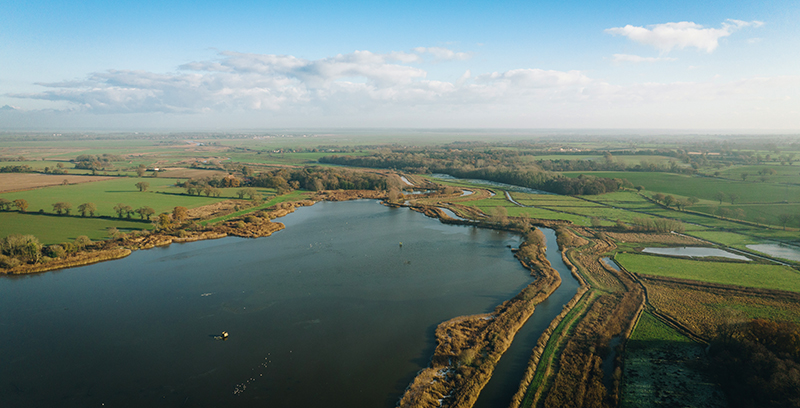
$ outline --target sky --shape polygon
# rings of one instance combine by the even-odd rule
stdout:
[[[507,128],[556,129],[650,129],[747,132],[800,132],[800,2],[795,0],[751,1],[438,1],[165,1],[0,1],[0,130],[223,130],[289,128]]]

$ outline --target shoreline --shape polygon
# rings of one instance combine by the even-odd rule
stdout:
[[[294,212],[296,208],[313,205],[320,201],[345,201],[359,199],[385,199],[388,193],[382,191],[360,190],[342,190],[338,191],[324,191],[309,199],[281,203],[260,211],[266,216],[258,218],[252,213],[242,214],[241,216],[220,222],[207,230],[195,231],[180,229],[166,233],[158,232],[139,237],[130,237],[120,241],[113,239],[96,242],[93,249],[77,252],[61,259],[54,259],[45,263],[26,264],[6,269],[0,269],[0,275],[11,276],[34,274],[72,268],[123,258],[138,250],[144,250],[169,245],[173,243],[186,243],[235,236],[246,238],[255,238],[266,237],[285,228],[283,223],[271,221]],[[254,223],[247,222],[242,226],[237,224],[250,217],[256,218]]]
[[[403,407],[441,406],[444,399],[449,399],[447,406],[470,407],[476,402],[480,392],[491,378],[496,365],[522,327],[534,312],[536,305],[548,298],[561,284],[561,277],[545,257],[546,247],[534,242],[525,241],[514,252],[519,261],[536,279],[511,298],[498,305],[491,313],[455,317],[439,324],[435,330],[436,347],[429,366],[418,373],[405,390],[398,404]],[[170,234],[156,233],[141,237],[128,238],[121,242],[114,240],[101,242],[98,249],[79,253],[62,260],[54,260],[44,264],[24,265],[4,271],[6,275],[16,276],[71,268],[126,257],[134,251],[168,245],[234,236],[252,238],[265,237],[286,227],[283,223],[271,221],[294,212],[297,207],[313,205],[320,201],[346,201],[360,199],[383,199],[383,205],[405,207],[448,224],[470,225],[522,233],[518,229],[479,221],[464,221],[452,219],[438,207],[417,204],[401,205],[386,201],[387,193],[375,191],[324,191],[307,200],[279,203],[255,216],[255,212],[221,222],[209,230],[199,231],[177,230]],[[246,218],[251,220],[242,225]]]

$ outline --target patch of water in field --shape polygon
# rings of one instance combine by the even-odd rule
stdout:
[[[621,270],[619,266],[616,262],[616,261],[608,257],[603,257],[602,260],[606,265],[617,271],[621,271]]]
[[[510,233],[444,224],[407,209],[388,208],[371,201],[315,204],[280,219],[288,227],[270,237],[256,239],[226,238],[137,251],[125,259],[54,272],[0,279],[0,333],[4,334],[0,355],[0,405],[7,407],[275,407],[393,407],[417,371],[427,366],[435,345],[433,333],[437,324],[456,316],[488,312],[533,280],[506,246],[518,247],[520,238]],[[227,341],[215,339],[223,330],[231,334]]]
[[[673,248],[646,248],[642,250],[642,252],[652,254],[698,258],[705,257],[719,257],[737,260],[750,261],[747,257],[716,248],[700,247],[675,247]]]
[[[753,244],[751,245],[746,245],[747,248],[766,254],[770,256],[800,262],[800,249],[784,245],[776,244]]]

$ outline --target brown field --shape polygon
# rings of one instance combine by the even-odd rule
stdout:
[[[719,327],[727,324],[746,321],[756,318],[766,318],[771,320],[800,322],[800,295],[784,292],[773,292],[762,290],[750,290],[725,286],[713,287],[707,284],[697,285],[661,279],[640,279],[647,288],[649,303],[663,313],[695,334],[708,338],[714,338]]]
[[[625,233],[619,232],[608,232],[607,235],[619,242],[632,243],[657,243],[683,245],[704,245],[705,242],[688,236],[666,233],[645,233],[629,232]]]
[[[63,184],[65,179],[70,184],[85,183],[113,179],[113,177],[97,176],[67,175],[51,175],[23,173],[0,173],[0,192],[6,192],[24,190],[41,187],[59,185]]]

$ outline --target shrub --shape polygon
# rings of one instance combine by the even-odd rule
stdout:
[[[21,261],[13,257],[8,256],[0,254],[0,267],[5,268],[13,268],[20,265]]]
[[[66,256],[67,252],[62,246],[58,245],[50,245],[45,248],[43,252],[45,255],[51,258],[61,258]]]

